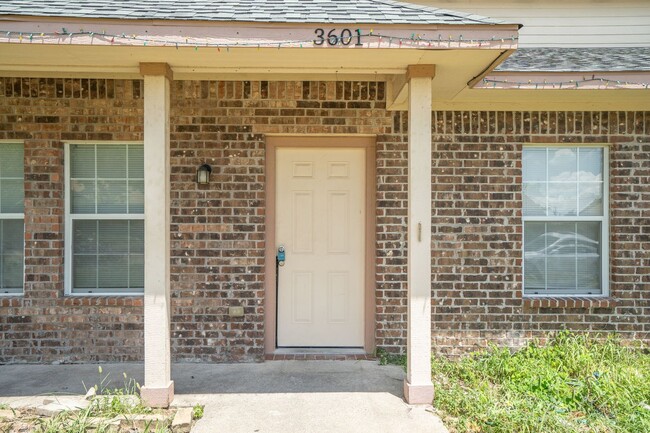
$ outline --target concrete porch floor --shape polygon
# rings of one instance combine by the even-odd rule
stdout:
[[[403,370],[396,366],[380,366],[375,361],[268,361],[260,364],[198,364],[182,363],[173,365],[172,377],[175,382],[176,396],[174,405],[205,404],[205,416],[193,429],[193,433],[319,433],[323,432],[378,433],[447,433],[441,421],[428,408],[408,406],[402,399]],[[70,365],[0,365],[0,402],[20,406],[40,403],[42,399],[37,396],[54,395],[84,394],[84,384],[89,387],[101,381],[97,364],[74,364]],[[142,383],[144,365],[134,363],[102,364],[104,376],[109,373],[115,387],[122,384],[124,373]]]

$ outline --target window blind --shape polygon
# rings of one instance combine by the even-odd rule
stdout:
[[[70,277],[72,281],[71,292],[76,293],[113,294],[142,292],[144,288],[144,171],[143,146],[134,144],[72,144],[70,148],[70,199],[69,210],[72,229],[71,250],[72,268]]]
[[[10,294],[21,293],[23,289],[24,260],[24,149],[21,143],[1,143],[0,148],[0,294]]]
[[[603,234],[606,222],[604,203],[604,149],[588,147],[531,147],[524,149],[523,156],[524,278],[524,293],[533,295],[574,294],[578,295],[593,294],[602,294],[603,280]]]

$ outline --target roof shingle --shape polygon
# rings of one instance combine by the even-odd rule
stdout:
[[[3,0],[0,4],[0,15],[15,15],[88,18],[194,20],[257,22],[302,23],[417,24],[500,24],[500,21],[464,12],[459,12],[389,0],[228,0],[224,1],[212,0],[25,0]]]
[[[520,48],[494,70],[500,72],[575,72],[608,71],[612,72],[623,71],[650,71],[650,47],[616,47],[612,48]]]

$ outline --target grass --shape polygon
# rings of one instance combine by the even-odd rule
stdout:
[[[615,338],[600,339],[588,335],[563,332],[550,338],[546,345],[532,343],[514,353],[494,347],[458,360],[452,360],[436,357],[431,361],[436,395],[434,403],[451,431],[459,433],[635,433],[650,432],[650,355],[647,349],[626,347]]]

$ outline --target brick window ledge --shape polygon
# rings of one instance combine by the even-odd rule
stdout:
[[[526,308],[573,308],[577,309],[586,308],[612,308],[616,307],[618,303],[616,299],[609,297],[523,297],[523,306]]]

